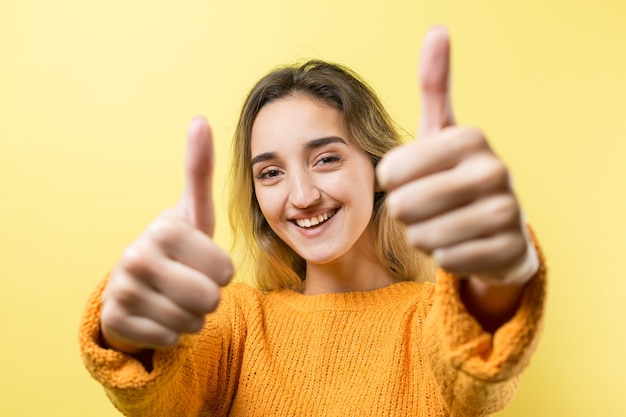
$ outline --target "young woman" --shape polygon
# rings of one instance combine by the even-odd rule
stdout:
[[[514,395],[520,374],[537,344],[544,302],[545,269],[526,230],[506,169],[478,130],[454,126],[448,87],[449,49],[446,30],[437,27],[427,35],[423,51],[421,81],[424,108],[418,141],[402,145],[391,121],[373,92],[347,68],[317,61],[273,71],[256,84],[245,102],[235,136],[230,213],[233,234],[256,285],[228,284],[234,271],[228,255],[211,241],[214,222],[211,189],[212,156],[210,131],[204,119],[193,119],[188,133],[187,185],[179,204],[156,219],[124,255],[90,300],[80,330],[83,361],[119,410],[130,416],[202,416],[371,415],[484,416],[503,408]],[[438,265],[436,285],[421,253],[430,254]]]

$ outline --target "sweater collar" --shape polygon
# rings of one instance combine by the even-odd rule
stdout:
[[[373,307],[379,305],[389,304],[393,302],[400,302],[414,296],[418,293],[425,290],[428,286],[423,283],[413,282],[401,282],[374,290],[368,291],[333,293],[307,296],[291,290],[278,290],[273,295],[295,309],[303,311],[338,310],[359,310]]]

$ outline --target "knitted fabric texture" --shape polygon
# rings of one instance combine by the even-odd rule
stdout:
[[[486,416],[504,408],[514,396],[522,369],[527,365],[538,341],[544,309],[546,270],[540,250],[541,267],[526,287],[519,309],[513,317],[493,334],[484,331],[466,310],[458,295],[458,279],[442,270],[437,271],[437,284],[405,282],[372,291],[308,296],[285,290],[264,293],[245,284],[233,284],[224,289],[218,311],[207,316],[207,322],[201,334],[184,337],[178,347],[154,353],[150,372],[134,357],[101,347],[99,327],[100,299],[106,280],[94,291],[83,316],[80,329],[80,345],[84,363],[94,378],[100,382],[114,405],[127,416]]]

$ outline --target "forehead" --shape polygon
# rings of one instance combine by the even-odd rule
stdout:
[[[324,137],[335,136],[343,138],[348,142],[348,138],[344,126],[343,114],[337,109],[319,100],[303,95],[294,95],[272,101],[260,110],[252,126],[251,143],[252,155],[259,152],[275,151],[282,147],[293,147],[306,142]]]

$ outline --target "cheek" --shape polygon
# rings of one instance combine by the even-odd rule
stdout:
[[[280,200],[275,193],[271,192],[271,190],[266,188],[255,189],[255,195],[261,211],[266,220],[271,224],[279,218],[281,211],[281,207]]]
[[[365,203],[372,202],[375,189],[375,181],[373,171],[366,166],[361,169],[354,170],[348,175],[338,175],[325,185],[327,189],[340,200],[350,196],[350,199]]]

